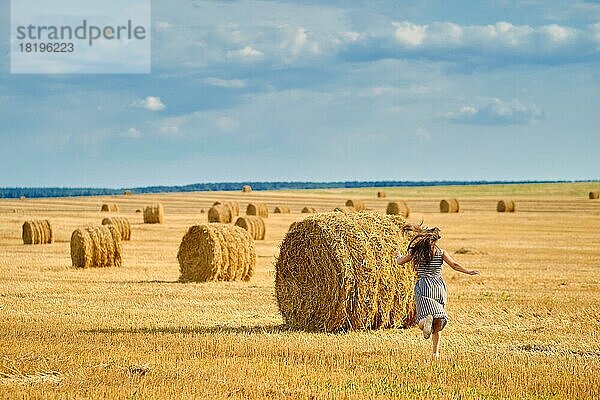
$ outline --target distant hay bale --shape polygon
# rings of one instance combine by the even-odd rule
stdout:
[[[401,201],[397,201],[389,202],[386,208],[386,214],[391,215],[401,215],[405,218],[408,218],[410,214],[410,209],[406,203],[405,201],[399,200]]]
[[[53,234],[52,227],[49,220],[31,220],[23,223],[22,228],[22,237],[24,244],[28,245],[31,244],[48,244],[53,242]]]
[[[357,211],[354,207],[346,206],[339,206],[334,209],[335,212],[350,213],[356,213]]]
[[[497,211],[500,212],[515,212],[515,202],[512,200],[504,199],[497,202]]]
[[[142,213],[142,210],[141,209],[137,209],[136,208],[135,213]]]
[[[386,197],[386,193],[383,191],[378,191],[377,193],[377,197],[380,198],[384,198]]]
[[[363,201],[361,200],[353,199],[349,199],[351,200],[347,200],[345,204],[347,206],[353,207],[356,211],[361,211],[365,210],[365,206]]]
[[[457,199],[445,199],[440,201],[440,212],[445,213],[458,213],[460,209],[459,203]]]
[[[234,201],[223,201],[225,202],[219,201],[215,201],[212,206],[221,205],[227,207],[230,209],[232,217],[233,218],[239,215],[240,211],[240,207],[238,202]]]
[[[256,263],[256,254],[253,241],[248,232],[240,227],[227,224],[205,224],[191,226],[184,236],[180,245],[177,257],[180,265],[180,280],[201,282],[212,281],[230,281],[239,280],[248,281],[252,276]]]
[[[266,229],[264,220],[258,216],[247,216],[245,217],[238,217],[235,223],[235,226],[239,226],[249,232],[250,236],[255,240],[265,240]]]
[[[101,212],[118,212],[119,210],[119,208],[117,204],[112,204],[103,203],[101,207]]]
[[[159,203],[151,206],[144,207],[143,215],[144,223],[155,224],[155,223],[162,224],[164,221],[164,209],[163,204]]]
[[[201,210],[200,208],[200,213],[202,214],[206,213],[206,211],[203,207]]]
[[[274,213],[283,214],[291,213],[291,211],[290,207],[286,206],[276,206],[274,209]]]
[[[243,194],[244,193],[248,193],[252,191],[252,189],[250,185],[244,185],[242,189]]]
[[[589,199],[600,199],[600,191],[591,191],[593,192],[589,192]]]
[[[263,218],[268,218],[268,208],[266,204],[264,203],[249,203],[246,210],[246,215],[254,215],[259,216]]]
[[[228,207],[224,205],[214,205],[209,209],[208,214],[208,221],[211,223],[231,223],[233,218],[232,214],[232,210]]]
[[[111,225],[115,226],[120,235],[120,239],[123,241],[129,241],[131,237],[131,227],[130,223],[128,219],[123,217],[107,217],[102,220],[102,225]]]
[[[278,306],[286,324],[293,328],[314,331],[332,331],[414,326],[415,315],[413,287],[416,277],[411,262],[401,266],[394,260],[396,250],[406,255],[408,240],[401,232],[405,221],[401,216],[382,215],[375,213],[346,213],[332,212],[313,215],[293,225],[284,238],[276,264],[275,290]]]
[[[79,268],[121,266],[122,262],[122,248],[120,239],[121,235],[114,225],[105,225],[101,226],[93,226],[76,229],[72,234],[70,243],[72,263],[74,267]]]
[[[305,206],[301,211],[301,213],[316,213],[318,212],[316,208],[314,207]]]
[[[21,200],[26,200],[26,196],[22,195],[18,198]]]
[[[126,196],[131,196],[132,194],[132,192],[128,190],[127,190],[123,192],[123,195]]]

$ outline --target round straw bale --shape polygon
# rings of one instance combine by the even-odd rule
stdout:
[[[589,199],[600,199],[600,191],[591,191],[593,192],[589,192]]]
[[[164,208],[162,204],[158,203],[151,206],[145,207],[143,213],[144,223],[149,223],[153,224],[158,222],[159,224],[164,222]]]
[[[213,202],[213,206],[220,205],[222,205],[229,208],[230,209],[232,218],[238,216],[240,212],[240,207],[238,202],[234,201],[227,201],[223,202],[219,201]]]
[[[358,211],[354,208],[349,206],[339,206],[334,209],[335,212],[350,213],[354,213]]]
[[[118,212],[119,210],[118,206],[119,205],[110,203],[111,204],[104,203],[101,207],[101,212]]]
[[[240,227],[244,229],[249,232],[250,236],[255,240],[265,240],[266,229],[264,220],[258,216],[247,216],[245,217],[240,217],[236,220],[235,225]]]
[[[460,208],[459,203],[457,199],[445,199],[440,201],[440,212],[445,213],[458,213]]]
[[[99,226],[93,226],[76,229],[72,234],[70,242],[72,263],[74,267],[79,268],[98,267],[121,266],[122,262],[122,248],[120,239],[121,235],[113,224]]]
[[[275,291],[279,309],[286,323],[291,327],[313,331],[330,331],[383,328],[388,327],[407,327],[413,325],[415,316],[413,286],[416,279],[413,267],[408,263],[402,266],[395,261],[395,251],[406,254],[409,239],[402,235],[404,220],[401,216],[382,215],[375,213],[346,213],[332,212],[313,215],[296,224],[286,235],[280,247],[280,254],[276,264]]]
[[[259,216],[263,218],[268,218],[268,208],[266,204],[264,203],[249,203],[246,210],[246,215],[255,215]]]
[[[130,223],[128,219],[123,217],[107,217],[102,220],[102,225],[111,225],[115,226],[120,235],[120,239],[123,241],[129,241],[131,237],[131,227]]]
[[[233,218],[231,209],[224,205],[215,205],[210,208],[208,212],[208,221],[212,223],[231,223]]]
[[[131,196],[132,194],[132,192],[128,190],[127,190],[123,192],[123,195],[126,196]]]
[[[317,213],[317,209],[314,207],[305,206],[301,211],[301,213]]]
[[[276,206],[274,209],[274,213],[281,213],[281,214],[285,213],[289,213],[291,212],[290,207],[286,206]]]
[[[184,236],[180,245],[177,257],[180,265],[180,280],[201,282],[212,281],[228,281],[239,280],[248,281],[252,276],[256,263],[256,254],[253,241],[248,232],[240,227],[227,224],[206,224],[191,226]]]
[[[363,201],[361,200],[353,199],[349,199],[351,200],[347,200],[345,204],[347,206],[353,207],[356,211],[360,211],[365,210],[365,206]]]
[[[136,208],[135,213],[142,213],[142,210],[141,209],[137,209]]]
[[[377,193],[377,197],[380,198],[384,198],[386,197],[386,193],[383,191],[378,191]]]
[[[514,212],[515,210],[515,204],[513,200],[504,199],[497,202],[497,211],[500,212]]]
[[[244,185],[242,189],[243,194],[244,193],[248,193],[252,191],[252,189],[250,185]]]
[[[23,223],[22,230],[22,237],[24,244],[48,244],[53,242],[53,233],[51,225],[48,220],[31,220]]]
[[[391,215],[401,215],[407,219],[410,214],[410,209],[406,203],[405,201],[399,200],[401,201],[397,201],[389,202],[386,208],[386,214]]]

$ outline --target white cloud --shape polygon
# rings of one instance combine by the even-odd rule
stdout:
[[[402,22],[393,22],[392,25],[396,28],[395,33],[395,37],[398,42],[409,47],[413,47],[420,46],[424,41],[426,36],[426,32],[429,26],[425,25],[418,25],[410,22],[404,21]]]
[[[138,106],[146,109],[152,111],[161,111],[165,109],[166,107],[159,97],[152,96],[148,96],[143,100],[137,103]]]
[[[233,89],[240,89],[246,87],[246,81],[238,79],[224,79],[213,77],[209,77],[202,79],[202,82],[208,85],[226,88]]]
[[[156,21],[154,25],[157,30],[166,30],[172,27],[173,26],[169,23],[164,21]]]
[[[416,135],[427,141],[431,141],[432,139],[432,137],[429,131],[426,129],[422,127],[418,127],[416,130]]]
[[[250,46],[245,46],[244,48],[237,50],[232,50],[227,52],[227,58],[238,58],[246,60],[255,60],[260,59],[265,55],[261,51],[257,50]]]
[[[237,119],[230,117],[224,116],[220,116],[215,119],[214,124],[218,129],[225,132],[234,130],[238,128],[239,126],[239,122]]]
[[[485,125],[505,125],[529,123],[541,118],[543,115],[542,111],[534,104],[525,104],[518,100],[506,101],[496,98],[490,99],[483,99],[479,101],[477,105],[470,104],[460,107],[458,111],[454,112],[450,112],[445,115],[446,120],[458,123]]]
[[[124,134],[124,136],[125,136],[132,139],[137,139],[141,137],[142,135],[140,131],[134,127],[130,127]]]

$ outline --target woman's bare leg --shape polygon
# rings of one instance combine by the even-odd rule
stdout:
[[[434,357],[439,357],[439,348],[441,336],[441,332],[443,328],[443,323],[442,319],[437,319],[437,317],[434,321],[433,325],[432,342],[432,352]]]

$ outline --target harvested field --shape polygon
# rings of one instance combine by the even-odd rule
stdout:
[[[98,204],[113,202],[111,196],[44,199],[0,199],[0,357],[0,399],[51,398],[338,398],[591,399],[600,397],[600,346],[597,340],[600,322],[597,318],[600,262],[600,202],[587,198],[598,184],[585,183],[386,188],[386,200],[375,198],[376,188],[291,191],[201,192],[119,196],[119,215],[129,219],[132,231],[131,240],[123,243],[121,268],[72,268],[70,249],[71,234],[76,228],[101,222]],[[442,335],[441,359],[431,362],[430,345],[416,328],[359,330],[336,334],[290,330],[278,309],[275,286],[276,266],[280,246],[291,225],[319,215],[298,213],[306,204],[322,210],[332,210],[350,198],[364,199],[365,206],[384,216],[388,200],[403,199],[412,209],[407,221],[441,227],[441,246],[468,268],[480,269],[482,276],[470,277],[444,267],[443,275],[447,285],[450,321]],[[201,214],[198,209],[209,209],[216,200],[288,205],[296,213],[275,215],[266,220],[266,240],[255,241],[256,264],[250,281],[181,282],[177,252],[190,226],[208,224],[207,213]],[[20,232],[24,221],[46,219],[52,222],[53,244],[25,247]],[[145,224],[136,209],[161,202],[169,214],[163,224]],[[439,213],[440,198],[460,198],[460,214]],[[495,211],[499,198],[517,202],[518,212],[506,214]]]

